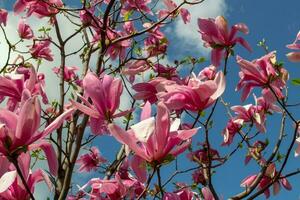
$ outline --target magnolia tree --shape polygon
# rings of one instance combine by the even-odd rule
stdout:
[[[19,39],[13,42],[6,30],[12,16],[4,9],[0,9],[0,23],[1,33],[6,42],[1,44],[0,48],[7,48],[7,55],[0,55],[5,64],[0,68],[0,99],[1,103],[0,118],[0,199],[6,200],[27,199],[36,199],[35,188],[39,182],[45,182],[51,192],[50,199],[105,199],[109,200],[126,199],[147,199],[184,200],[197,199],[214,200],[227,198],[232,199],[252,199],[264,194],[266,198],[270,197],[270,189],[275,196],[283,186],[287,191],[293,189],[288,178],[297,174],[299,170],[289,171],[285,170],[291,156],[300,154],[299,122],[290,110],[294,105],[288,103],[288,91],[289,75],[282,63],[277,61],[275,51],[269,51],[263,40],[260,44],[266,53],[253,61],[240,57],[235,49],[239,45],[251,52],[250,44],[242,37],[250,31],[244,23],[230,25],[223,16],[208,19],[198,18],[199,46],[202,40],[205,48],[209,49],[211,66],[203,67],[203,58],[188,57],[165,65],[169,43],[177,42],[167,39],[166,28],[176,20],[183,20],[184,24],[190,23],[191,18],[188,8],[201,3],[205,0],[184,0],[175,3],[171,0],[120,0],[84,0],[76,7],[67,6],[60,0],[16,0],[12,12],[20,18],[16,31]],[[218,182],[217,174],[227,164],[232,165],[232,169],[247,168],[249,162],[255,169],[250,175],[240,169],[241,184],[232,187],[241,187],[239,193],[224,197],[214,183]],[[48,61],[58,61],[60,66],[53,66],[52,73],[57,75],[57,99],[50,99],[45,87],[47,75],[40,72]],[[228,63],[232,59],[240,69],[236,90],[240,97],[240,105],[232,105],[231,99],[224,99],[224,94],[233,92],[225,89],[236,75],[229,70]],[[100,141],[107,136],[120,147],[116,156],[100,154],[102,146],[94,141]],[[300,62],[299,33],[295,41],[287,46],[292,52],[287,55],[291,62]],[[29,22],[32,17],[46,22],[36,31]],[[66,22],[75,26],[70,35],[64,36],[63,29]],[[76,182],[76,176],[90,172],[90,179],[84,182]],[[244,157],[244,162],[228,163],[236,155]],[[79,48],[70,51],[68,44],[83,43]],[[75,66],[68,66],[69,59],[82,60]],[[281,118],[281,122],[277,129],[272,120]],[[227,124],[218,123],[219,117],[227,119]],[[222,143],[214,142],[217,137],[222,138]],[[60,52],[58,58],[53,55],[54,51]],[[177,180],[179,175],[185,175],[184,179]],[[127,106],[120,108],[123,100]],[[220,108],[226,111],[216,114]],[[183,73],[184,69],[188,69],[189,73]]]

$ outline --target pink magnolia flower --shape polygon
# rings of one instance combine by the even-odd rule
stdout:
[[[123,27],[124,31],[129,35],[134,34],[132,33],[136,32],[135,28],[134,27],[134,23],[131,21],[126,21],[125,23],[124,21]]]
[[[255,141],[254,144],[250,147],[249,147],[247,155],[245,158],[245,160],[244,162],[246,166],[251,160],[253,157],[256,161],[260,162],[264,162],[264,158],[262,157],[262,153],[265,148],[266,148],[267,144],[267,143],[259,140],[257,141]]]
[[[83,23],[83,25],[87,26],[91,24],[92,24],[93,20],[94,10],[95,10],[93,6],[91,9],[89,9],[81,10],[79,14],[81,22]]]
[[[281,90],[285,87],[286,81],[288,78],[287,71],[280,67],[275,67],[276,63],[276,56],[274,51],[262,57],[251,62],[244,59],[238,56],[237,57],[237,62],[240,66],[241,70],[239,74],[240,80],[237,86],[236,90],[240,90],[243,89],[241,100],[244,101],[249,95],[254,87],[260,87],[268,91],[269,90],[268,86],[272,88],[280,99],[284,97]]]
[[[173,193],[168,192],[164,195],[163,200],[200,200],[199,198],[195,198],[194,192],[189,188],[185,186],[187,185],[182,184],[178,185],[177,183],[177,187],[181,187],[180,186],[182,187],[176,191],[172,192]]]
[[[26,24],[24,20],[20,20],[18,26],[18,33],[20,38],[23,39],[32,39],[34,35],[32,30],[28,24]]]
[[[126,0],[128,1],[123,1],[125,2],[125,6],[123,7],[122,12],[123,16],[126,12],[129,12],[133,10],[135,10],[146,13],[150,14],[152,13],[149,7],[147,7],[149,6],[147,5],[151,3],[151,0]]]
[[[75,72],[79,70],[79,67],[75,66],[67,67],[66,65],[64,68],[64,79],[66,82],[70,82],[73,81],[78,78]],[[59,76],[60,74],[60,67],[55,67],[51,70],[53,70],[53,72]]]
[[[49,143],[43,140],[46,136],[61,126],[65,119],[73,113],[73,108],[67,111],[58,117],[42,131],[39,131],[41,116],[41,109],[39,101],[36,96],[28,99],[21,107],[18,115],[8,110],[4,109],[0,109],[0,153],[8,157],[18,157],[22,152],[26,152],[37,148],[41,148],[45,153],[48,159],[48,162],[51,173],[55,175],[57,172],[57,161],[54,149]]]
[[[90,185],[91,189],[91,190],[89,194],[91,200],[95,200],[99,199],[99,197],[105,196],[107,200],[131,199],[135,199],[143,192],[144,188],[143,184],[142,184],[135,179],[134,178],[126,177],[122,177],[121,178],[119,174],[116,174],[114,178],[109,180],[103,180],[99,178],[94,178],[92,179],[80,189],[83,190]]]
[[[258,186],[258,190],[262,189],[263,188],[273,181],[273,179],[278,173],[276,170],[276,168],[274,163],[273,163],[269,165],[262,179],[259,183]],[[282,177],[279,177],[279,180],[275,181],[273,185],[273,194],[275,195],[279,193],[281,186],[282,185],[285,189],[290,190],[292,189],[292,187],[286,178]],[[250,187],[255,180],[257,176],[258,175],[250,175],[243,180],[241,184],[241,187]],[[264,194],[266,198],[269,198],[270,196],[270,192],[269,188],[265,190]]]
[[[197,150],[192,152],[187,155],[190,160],[199,164],[203,164],[207,165],[209,162],[208,154],[207,149],[208,148],[204,145],[203,144],[203,148]],[[217,150],[210,148],[210,150],[209,154],[211,158],[211,161],[217,161],[221,160],[219,153]]]
[[[222,144],[223,145],[230,145],[233,141],[233,139],[235,135],[242,127],[244,121],[240,119],[230,119],[227,124],[225,129],[222,132],[223,138],[224,136],[224,140]]]
[[[131,82],[134,82],[135,78],[135,75],[139,74],[146,71],[151,67],[149,63],[145,60],[138,60],[136,61],[128,62],[125,67],[122,71],[122,74],[127,75],[129,75],[129,80],[130,78]]]
[[[7,18],[8,14],[7,10],[3,9],[0,9],[0,26],[2,23],[5,27],[7,23]]]
[[[243,106],[232,106],[231,109],[232,110],[235,112],[236,116],[235,118],[234,116],[234,120],[240,120],[239,123],[254,123],[259,131],[264,133],[266,130],[265,126],[266,116],[261,107],[250,104]]]
[[[90,153],[82,155],[76,162],[76,163],[81,165],[79,169],[80,172],[89,172],[93,170],[96,171],[100,165],[101,164],[107,161],[101,156],[99,151],[97,147],[91,147],[90,152]]]
[[[202,70],[199,72],[198,78],[201,80],[214,80],[217,72],[216,71],[217,68],[215,66],[211,65],[207,67],[206,67]]]
[[[168,41],[164,34],[159,30],[160,28],[160,26],[156,26],[156,27],[152,29],[149,31],[149,35],[144,41],[144,45],[149,57],[154,56],[165,53],[167,49],[168,43]],[[143,26],[144,28],[148,28],[153,25],[150,24],[152,23],[144,23]]]
[[[45,59],[49,61],[53,61],[53,56],[49,47],[51,43],[49,40],[45,40],[43,41],[39,41],[35,42],[31,48],[30,47],[30,52],[33,58],[37,58],[35,59],[41,58]]]
[[[0,102],[4,100],[7,96],[8,98],[7,104],[8,108],[8,109],[12,111],[16,109],[19,103],[23,104],[25,100],[26,100],[30,97],[35,95],[39,95],[43,98],[43,103],[47,104],[48,103],[48,99],[45,93],[44,88],[45,83],[44,82],[44,75],[42,74],[36,74],[36,72],[34,68],[25,68],[21,67],[17,69],[17,73],[22,75],[21,76],[13,78],[6,76],[8,77],[0,77]]]
[[[233,47],[238,43],[245,47],[247,50],[251,51],[251,47],[244,39],[240,37],[236,37],[236,33],[239,31],[245,33],[243,34],[248,34],[249,31],[247,26],[242,23],[234,24],[229,31],[227,22],[225,18],[221,16],[219,16],[214,19],[198,19],[198,25],[200,30],[199,31],[202,36],[202,40],[204,41],[204,47],[212,47],[211,57],[211,61],[214,66],[219,66],[222,58],[222,54],[224,53],[226,49],[229,49]]]
[[[135,152],[135,154],[150,163],[155,162],[153,161],[160,163],[164,161],[168,155],[176,156],[181,153],[187,149],[191,142],[191,137],[196,133],[198,129],[182,130],[178,130],[180,123],[179,118],[172,123],[170,119],[170,115],[168,109],[163,103],[159,102],[157,106],[157,112],[156,121],[151,115],[151,107],[150,103],[146,103],[143,109],[140,122],[132,126],[130,130],[125,131],[118,126],[114,124],[109,124],[108,128],[112,135],[121,143],[128,145],[129,149]]]
[[[119,57],[122,61],[125,57],[126,55],[126,49],[131,46],[131,41],[132,40],[128,39],[111,45],[110,44],[107,50],[107,54],[109,55],[112,60],[115,60],[119,55]],[[117,38],[122,36],[126,34],[123,32],[118,32],[108,31],[107,35],[108,39],[108,40],[112,41]]]
[[[198,169],[194,171],[192,175],[192,180],[193,178],[194,183],[199,184],[199,183],[203,185],[206,185],[206,181],[203,171],[203,169]]]
[[[116,114],[117,109],[119,108],[120,102],[120,97],[122,94],[123,88],[122,83],[120,79],[114,78],[108,75],[104,75],[100,80],[94,73],[88,72],[83,81],[84,96],[91,98],[93,104],[90,104],[86,98],[80,97],[82,101],[83,101],[85,105],[72,101],[72,104],[78,109],[84,113],[91,116],[90,123],[91,131],[95,134],[103,134],[106,130],[107,122],[109,122],[113,119],[127,114],[131,111],[127,111],[121,112]]]
[[[54,7],[63,7],[63,2],[60,0],[47,0],[47,2],[42,1],[38,0],[17,0],[14,5],[14,12],[17,14],[19,14],[24,11],[27,10],[27,17],[33,14],[34,15],[40,18],[45,17],[50,17],[55,15],[60,11]],[[53,5],[55,6],[50,6]]]
[[[299,52],[293,51],[295,52],[291,52],[286,55],[288,59],[292,62],[300,62],[300,52]],[[293,43],[286,46],[288,48],[292,50],[300,50],[300,44],[298,43],[297,43],[300,39],[300,31],[299,31],[294,42]]]
[[[170,0],[164,0],[164,3],[167,8],[168,9],[164,9],[160,10],[158,14],[161,19],[165,17],[175,10],[177,7],[177,5],[174,1]],[[186,23],[190,22],[191,18],[190,14],[188,10],[184,8],[180,8],[179,11],[180,14],[184,23],[186,24]],[[176,11],[173,15],[172,13],[172,17],[175,18],[178,12],[176,14]]]
[[[30,195],[29,194],[25,188],[16,170],[12,164],[9,165],[11,166],[6,166],[5,169],[9,171],[4,174],[0,179],[1,184],[0,189],[0,199],[10,200],[25,199],[30,199]],[[22,174],[26,181],[31,193],[34,193],[36,183],[38,183],[42,181],[45,181],[49,188],[52,186],[51,182],[48,176],[45,172],[40,169],[37,170],[33,172],[31,172],[30,167],[30,155],[27,153],[23,153],[18,159],[18,163],[21,170]],[[5,181],[1,180],[5,178]]]
[[[172,87],[167,87],[167,93],[160,93],[159,96],[164,102],[168,108],[176,110],[185,109],[195,111],[201,111],[213,104],[217,98],[221,96],[225,89],[225,80],[224,76],[222,72],[218,72],[214,80],[208,80],[202,81],[198,75],[198,77],[193,74],[193,77],[189,81],[187,86],[184,85]]]

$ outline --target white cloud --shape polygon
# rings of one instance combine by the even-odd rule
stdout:
[[[180,41],[181,46],[182,46],[187,49],[191,49],[200,50],[202,54],[208,54],[209,50],[209,49],[203,47],[203,43],[201,40],[200,33],[199,35],[198,28],[199,30],[197,23],[198,18],[213,18],[219,15],[223,15],[225,14],[227,9],[226,5],[225,0],[206,0],[202,3],[197,5],[187,6],[184,7],[187,8],[191,14],[191,22],[185,25],[181,19],[177,19],[174,29],[172,30]],[[178,5],[183,0],[175,0],[175,1]]]

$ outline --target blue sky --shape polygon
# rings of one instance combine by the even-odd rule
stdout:
[[[252,54],[241,48],[236,48],[236,54],[240,55],[244,58],[250,60],[264,56],[264,51],[256,45],[259,41],[265,38],[270,50],[277,50],[277,60],[284,62],[286,68],[290,73],[290,79],[296,78],[300,78],[300,71],[299,64],[294,64],[287,61],[285,54],[289,52],[285,45],[291,43],[300,29],[300,11],[299,13],[300,2],[295,0],[277,1],[265,0],[267,1],[255,0],[206,0],[206,4],[193,10],[192,14],[195,18],[213,15],[224,15],[230,24],[234,24],[240,22],[244,22],[250,28],[250,34],[244,37],[249,42],[253,49]],[[245,177],[258,171],[253,161],[246,168],[243,163],[246,152],[244,148],[240,153],[236,154],[232,159],[217,171],[213,179],[217,191],[224,199],[243,190],[239,187],[240,181]],[[190,55],[197,57],[202,56],[209,58],[208,51],[203,48],[200,39],[200,34],[197,41],[197,32],[195,23],[186,27],[181,25],[180,22],[176,22],[173,26],[165,31],[170,37],[170,41],[171,45],[168,52],[168,60],[173,61],[184,57]],[[234,91],[236,85],[238,81],[238,72],[239,68],[235,61],[235,58],[231,57],[228,66],[229,74],[227,80],[227,88],[224,95],[224,100],[230,100],[232,106],[241,104],[238,93]],[[219,105],[218,110],[214,115],[214,119],[216,126],[211,132],[212,142],[213,147],[218,148],[222,142],[221,131],[225,126],[227,121],[223,106]],[[105,157],[112,159],[118,149],[118,143],[114,141],[111,137],[106,136],[98,139],[95,144],[99,145],[100,149]],[[283,189],[278,196],[271,196],[271,199],[281,199],[286,198],[291,200],[300,198],[300,192],[298,188],[300,175],[289,179],[293,187],[292,191],[288,192]],[[277,138],[278,132],[278,123],[280,120],[279,115],[275,115],[267,120],[268,132],[260,137],[262,139],[269,138],[271,150],[273,145],[272,138]],[[289,84],[290,103],[300,102],[299,91],[299,87]],[[300,166],[300,158],[294,158],[292,156],[285,172],[289,172],[294,170]],[[82,185],[87,178],[95,175],[91,174],[90,175],[76,176],[74,180]],[[292,133],[292,122],[288,120],[286,132],[289,138]],[[221,147],[220,153],[224,155],[236,146],[233,145],[229,147]],[[183,168],[187,168],[184,155],[179,158],[179,166]],[[7,9],[11,9],[12,1],[6,0],[0,0]],[[193,33],[182,34],[183,29],[190,29],[194,28]],[[293,108],[293,112],[299,119],[300,115],[299,108]],[[201,130],[196,137],[196,141],[203,139],[203,132]],[[172,168],[165,168],[163,174],[167,175],[172,172]],[[191,180],[185,175],[180,177],[181,181]],[[209,64],[208,62],[198,66],[197,71]],[[251,97],[243,104],[250,103],[254,103]],[[68,4],[74,5],[76,1],[64,1]],[[287,141],[282,144],[287,146]],[[255,93],[259,96],[259,91]]]

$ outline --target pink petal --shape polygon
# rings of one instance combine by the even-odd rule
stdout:
[[[144,159],[148,161],[151,161],[150,157],[144,152],[138,144],[139,141],[133,136],[127,132],[122,129],[118,126],[114,124],[109,124],[108,127],[108,129],[110,132],[120,143],[128,145],[131,150],[132,150],[138,155]]]
[[[285,189],[290,191],[291,189],[292,191],[292,186],[291,185],[287,179],[288,178],[282,178],[281,181],[281,183]]]
[[[50,172],[55,176],[57,175],[58,169],[58,163],[56,153],[52,145],[46,141],[42,140],[37,144],[33,144],[29,146],[30,150],[35,150],[33,149],[41,148],[44,152],[47,159],[48,164]]]
[[[16,138],[23,140],[25,144],[30,138],[38,129],[40,125],[40,121],[41,109],[39,101],[37,97],[35,95],[35,97],[28,99],[22,107],[20,112],[16,129]]]
[[[74,107],[87,115],[88,115],[94,118],[99,118],[100,116],[99,112],[94,109],[91,108],[84,105],[73,100],[70,100],[70,101]]]
[[[141,113],[141,119],[139,120],[144,120],[151,117],[151,106],[150,102],[147,101],[144,105],[144,106]]]
[[[146,182],[147,178],[147,171],[146,166],[147,168],[146,161],[140,157],[136,155],[134,155],[131,162],[131,166],[139,181],[143,183]]]
[[[18,173],[14,170],[15,171],[6,172],[0,179],[0,193],[4,192],[5,191],[12,185],[16,178],[17,174]]]
[[[286,55],[289,61],[294,62],[300,62],[300,52],[291,52],[287,54]]]
[[[180,13],[184,23],[185,24],[189,23],[191,21],[191,17],[190,13],[187,9],[183,8],[181,8],[180,11]]]

